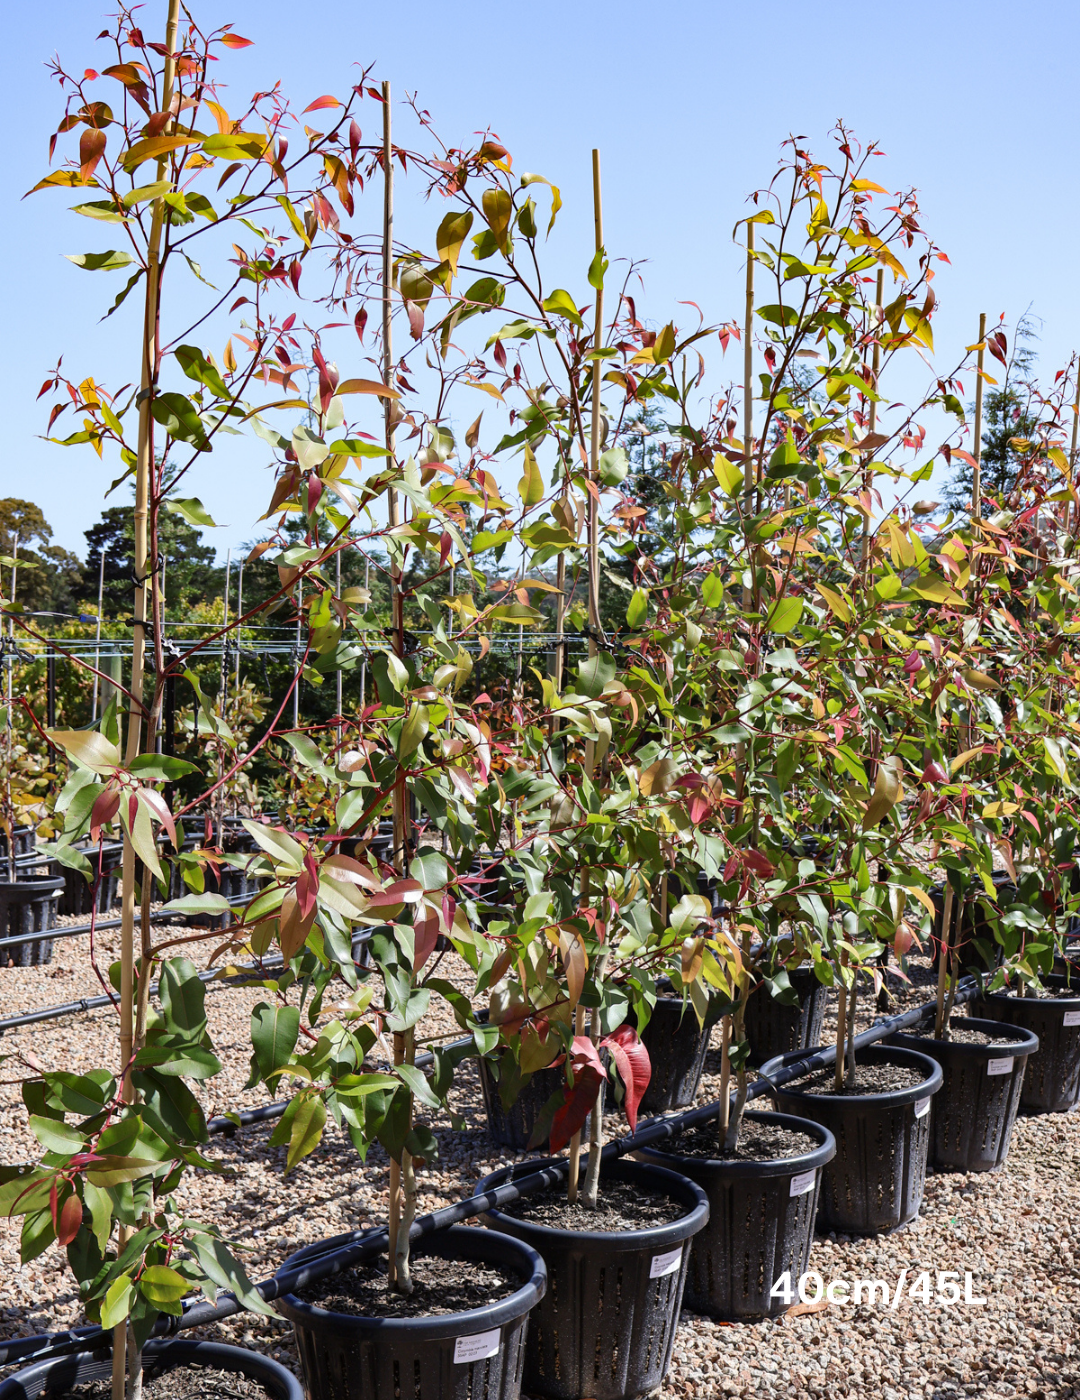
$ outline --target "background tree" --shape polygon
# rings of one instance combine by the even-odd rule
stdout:
[[[17,602],[28,611],[73,612],[77,607],[75,600],[81,581],[81,565],[74,554],[50,543],[53,532],[42,511],[35,503],[18,498],[0,498],[0,554],[12,557],[18,540]]]

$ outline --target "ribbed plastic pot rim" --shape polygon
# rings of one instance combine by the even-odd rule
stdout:
[[[749,1119],[789,1129],[817,1139],[817,1145],[803,1153],[788,1157],[761,1159],[733,1158],[707,1158],[682,1154],[677,1151],[678,1136],[664,1145],[656,1144],[642,1148],[642,1154],[649,1154],[647,1159],[652,1165],[652,1156],[662,1156],[670,1161],[675,1170],[684,1163],[697,1167],[707,1168],[713,1173],[735,1177],[765,1177],[790,1175],[826,1165],[837,1153],[835,1137],[828,1128],[811,1120],[780,1112],[749,1110],[744,1117],[744,1123]],[[691,1127],[719,1116],[719,1105],[709,1105],[706,1110],[697,1112],[687,1126]]]
[[[906,1049],[917,1049],[917,1044],[923,1042],[943,1047],[954,1053],[974,1058],[996,1059],[1025,1056],[1035,1053],[1039,1047],[1039,1038],[1034,1032],[1021,1027],[1014,1027],[1009,1023],[979,1018],[963,1018],[960,1024],[966,1029],[972,1029],[992,1035],[1001,1035],[1003,1026],[1016,1035],[1015,1039],[1003,1044],[982,1045],[935,1038],[931,1036],[917,1036],[910,1032],[896,1032],[891,1041],[899,1047]]]
[[[1080,1005],[1080,984],[1075,993],[1051,997],[1024,998],[1020,994],[1019,989],[1015,990],[982,993],[980,1000],[1006,1002],[1029,1001],[1035,1005],[1050,1004],[1061,1005],[1069,1003]],[[1064,974],[1049,974],[1043,981],[1052,986],[1065,981]]]
[[[496,1302],[472,1309],[429,1317],[377,1318],[336,1312],[305,1302],[292,1293],[277,1299],[278,1308],[289,1321],[311,1323],[348,1332],[439,1341],[496,1329],[523,1316],[544,1296],[547,1286],[547,1268],[541,1256],[526,1242],[509,1235],[457,1225],[413,1242],[413,1257],[424,1253],[440,1242],[478,1236],[485,1241],[494,1238],[511,1246],[530,1276],[514,1292]],[[294,1270],[315,1256],[310,1246],[288,1258],[277,1271],[279,1275]]]
[[[63,877],[49,877],[30,880],[0,881],[0,893],[14,892],[24,894],[42,894],[47,892],[60,893],[65,887],[65,881]]]
[[[175,1358],[175,1366],[182,1368],[209,1367],[244,1374],[265,1386],[272,1376],[285,1400],[303,1400],[304,1391],[293,1373],[265,1354],[237,1345],[198,1340],[162,1339],[148,1341],[143,1349],[147,1362]],[[61,1400],[65,1392],[45,1387],[51,1376],[68,1372],[74,1377],[79,1365],[94,1362],[100,1363],[111,1352],[111,1336],[109,1346],[33,1363],[0,1382],[0,1399],[21,1400],[27,1395],[26,1384],[43,1386],[37,1394]],[[249,1371],[238,1364],[240,1356],[251,1359]]]
[[[602,1166],[600,1180],[617,1178],[622,1174],[655,1173],[666,1179],[657,1184],[666,1188],[676,1203],[693,1195],[695,1203],[673,1221],[644,1229],[615,1231],[590,1231],[550,1226],[508,1214],[496,1207],[484,1213],[482,1217],[486,1221],[504,1219],[533,1236],[540,1243],[560,1238],[605,1248],[612,1252],[635,1252],[680,1243],[697,1233],[707,1222],[710,1208],[707,1196],[698,1184],[667,1167],[619,1160]],[[480,1194],[510,1180],[511,1167],[501,1169],[483,1178],[477,1185],[476,1193]],[[527,1164],[534,1172],[566,1159],[548,1158],[531,1161]]]
[[[841,1094],[811,1093],[798,1087],[798,1080],[781,1085],[778,1092],[789,1093],[809,1102],[822,1101],[832,1104],[858,1104],[870,1107],[898,1107],[921,1101],[937,1092],[943,1084],[943,1070],[938,1062],[924,1053],[903,1047],[870,1045],[858,1053],[863,1056],[902,1056],[901,1065],[915,1059],[926,1074],[924,1080],[915,1086],[876,1093]],[[819,1052],[822,1047],[812,1050],[794,1051],[776,1057],[762,1065],[759,1073],[766,1078],[781,1068]]]

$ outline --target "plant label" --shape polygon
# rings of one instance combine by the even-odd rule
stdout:
[[[673,1250],[653,1257],[650,1267],[650,1278],[658,1278],[675,1272],[680,1268],[683,1254],[682,1245]]]
[[[484,1332],[458,1337],[455,1343],[454,1364],[469,1363],[494,1357],[499,1352],[501,1344],[501,1329],[498,1328]]]
[[[790,1196],[795,1197],[805,1194],[813,1190],[816,1182],[816,1169],[812,1169],[792,1177],[790,1184]]]
[[[915,1103],[915,1118],[919,1119],[925,1116],[929,1112],[932,1098],[928,1097],[923,1100]]]
[[[1010,1073],[1015,1060],[1011,1057],[1002,1057],[988,1060],[986,1072],[988,1076],[1004,1075]]]
[[[1064,1013],[1063,1024],[1066,1027],[1080,1026],[1080,1010],[1072,1010]]]

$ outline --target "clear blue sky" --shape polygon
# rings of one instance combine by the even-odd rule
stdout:
[[[518,4],[489,8],[413,0],[412,5],[309,5],[283,0],[195,0],[203,24],[230,22],[256,45],[230,58],[232,83],[245,93],[279,80],[300,106],[321,93],[345,91],[359,62],[394,82],[396,96],[415,89],[441,131],[457,139],[491,125],[513,153],[516,168],[541,172],[562,187],[566,208],[556,260],[590,244],[589,152],[602,149],[608,251],[648,259],[645,313],[666,320],[678,299],[693,298],[711,321],[740,315],[742,257],[730,238],[749,191],[769,180],[783,139],[794,131],[822,150],[838,117],[889,153],[876,167],[882,185],[919,188],[926,228],[952,260],[935,282],[940,304],[935,333],[942,367],[975,338],[979,311],[1013,320],[1030,304],[1042,321],[1039,365],[1050,374],[1080,342],[1080,296],[1076,279],[1078,126],[1073,94],[1080,9],[1074,3],[941,0],[881,6],[778,0],[766,7],[696,0]],[[94,373],[115,385],[133,378],[130,322],[97,320],[119,274],[85,274],[61,255],[107,245],[89,221],[66,213],[61,192],[18,197],[46,172],[47,141],[63,107],[43,64],[55,50],[77,69],[103,61],[94,41],[106,11],[91,0],[21,5],[7,21],[8,120],[3,148],[6,333],[2,349],[7,415],[0,493],[37,500],[55,530],[55,542],[82,554],[82,532],[98,515],[111,474],[88,449],[62,449],[40,441],[46,413],[34,395],[61,351],[70,374]],[[265,496],[265,454],[256,439],[202,464],[194,488],[223,527],[207,534],[220,551],[249,537]],[[405,201],[398,234],[429,242],[433,213]],[[164,2],[156,0],[142,11],[147,33],[163,28]]]

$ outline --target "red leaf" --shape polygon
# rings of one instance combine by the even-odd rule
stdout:
[[[220,42],[232,49],[241,49],[252,45],[253,41],[231,33],[227,33],[221,36]]]
[[[74,1191],[65,1201],[60,1213],[59,1220],[56,1226],[57,1243],[62,1247],[68,1246],[74,1239],[82,1223],[83,1213],[83,1204],[81,1199]]]
[[[940,764],[932,760],[924,768],[920,781],[938,786],[949,781],[949,776]]]
[[[161,795],[153,789],[140,789],[140,795],[145,804],[158,817],[168,834],[174,849],[178,849],[177,835],[174,820],[171,812]]]
[[[638,1107],[651,1079],[651,1063],[646,1048],[639,1038],[635,1029],[626,1024],[602,1040],[602,1045],[609,1050],[624,1088],[624,1109],[631,1132],[636,1129]]]
[[[313,514],[323,493],[323,481],[313,473],[308,477],[307,498],[307,512],[309,516]]]
[[[79,148],[80,174],[83,179],[89,179],[93,174],[104,152],[106,145],[106,132],[93,128],[86,128],[81,135]]]
[[[913,676],[919,672],[924,668],[924,664],[917,651],[913,649],[907,656],[903,664],[905,673],[909,676]]]
[[[571,1058],[575,1073],[592,1069],[602,1077],[605,1073],[598,1049],[587,1036],[575,1036],[573,1042],[571,1053]]]
[[[743,854],[743,862],[744,866],[763,878],[768,879],[772,877],[775,872],[773,865],[761,852],[750,848]]]
[[[100,839],[100,829],[114,818],[119,809],[120,801],[120,795],[118,791],[108,788],[96,798],[91,812],[90,827],[91,839],[96,842]]]
[[[440,567],[444,566],[448,557],[449,557],[452,545],[452,537],[448,532],[444,531],[440,537]]]
[[[354,323],[356,331],[362,344],[368,316],[366,309],[361,309],[356,315]]]
[[[567,1087],[564,1101],[553,1117],[549,1141],[551,1152],[558,1153],[583,1126],[596,1099],[602,1078],[592,1067],[577,1072],[573,1088]]]
[[[711,811],[711,804],[708,798],[699,794],[695,794],[688,803],[688,810],[691,822],[696,825],[704,821]]]
[[[323,95],[308,105],[303,111],[305,113],[321,109],[333,107],[338,107],[343,105],[339,100],[331,95]]]
[[[362,135],[361,130],[355,120],[350,121],[349,138],[350,151],[353,162],[355,162],[357,158]]]
[[[294,293],[299,294],[299,286],[302,267],[300,261],[294,259],[290,265],[289,274]]]
[[[414,936],[414,972],[419,971],[435,949],[440,929],[440,922],[437,915],[433,914],[413,924]]]
[[[424,324],[424,311],[415,301],[405,300],[405,306],[409,320],[411,336],[415,340],[419,340],[423,334]]]

